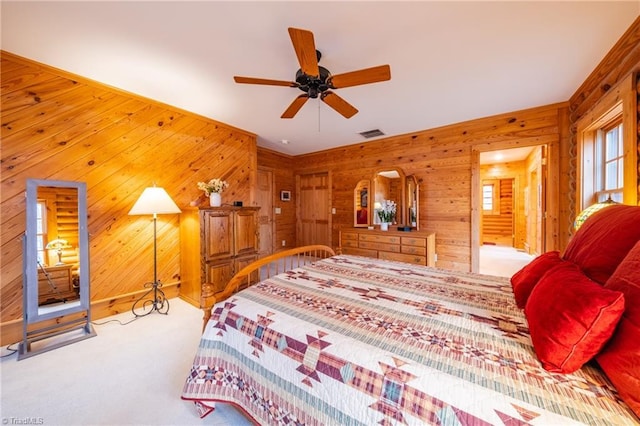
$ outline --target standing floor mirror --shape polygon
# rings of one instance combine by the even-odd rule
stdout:
[[[18,350],[18,360],[82,340],[96,335],[90,321],[89,271],[86,184],[82,182],[28,179],[26,183],[26,230],[23,241],[23,338]]]

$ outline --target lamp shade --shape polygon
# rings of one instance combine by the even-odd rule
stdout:
[[[154,186],[145,189],[131,209],[128,214],[133,215],[162,214],[176,214],[182,212],[179,208],[163,188]]]
[[[576,232],[588,218],[595,213],[600,210],[607,207],[618,203],[614,201],[609,197],[608,199],[603,202],[596,203],[586,208],[581,212],[579,213],[574,222],[574,227]]]
[[[62,239],[56,239],[51,241],[46,245],[45,249],[49,250],[53,249],[54,250],[60,250],[64,248],[69,248],[71,247],[66,240]]]

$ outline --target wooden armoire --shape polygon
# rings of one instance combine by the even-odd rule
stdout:
[[[216,292],[222,291],[232,276],[242,268],[258,258],[259,241],[258,214],[260,207],[240,207],[225,206],[221,207],[191,208],[183,210],[180,220],[181,272],[180,297],[197,307],[202,307],[201,300],[203,284]]]

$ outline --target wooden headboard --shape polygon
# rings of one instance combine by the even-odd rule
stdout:
[[[255,261],[243,268],[233,276],[221,292],[213,292],[213,284],[203,284],[201,295],[201,305],[204,312],[204,317],[203,330],[211,316],[211,311],[215,303],[224,300],[241,289],[278,274],[299,267],[317,260],[336,255],[333,249],[324,245],[309,245],[278,252]]]

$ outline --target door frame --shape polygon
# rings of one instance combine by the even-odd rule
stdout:
[[[482,210],[480,164],[480,153],[513,148],[542,145],[547,147],[546,168],[546,176],[540,178],[546,181],[543,204],[546,208],[541,225],[542,239],[544,245],[541,249],[542,253],[552,250],[557,250],[559,246],[559,167],[560,163],[559,158],[560,152],[558,139],[555,135],[553,140],[536,140],[530,141],[524,140],[479,144],[471,147],[471,238],[469,251],[471,260],[471,272],[479,273],[481,222]]]

